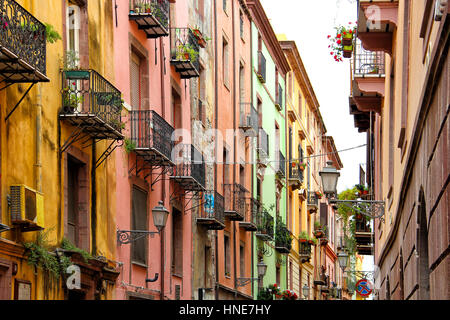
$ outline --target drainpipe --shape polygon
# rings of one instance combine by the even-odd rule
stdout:
[[[97,219],[96,212],[96,167],[96,143],[95,138],[93,138],[92,151],[91,177],[91,229],[92,241],[91,239],[92,245],[92,252],[91,250],[92,255],[97,255],[96,232]]]
[[[42,153],[41,154],[42,140],[42,88],[40,84],[37,84],[37,90],[38,92],[36,97],[37,103],[35,104],[36,108],[36,152],[35,157],[36,155],[35,164],[35,187],[37,192],[42,192],[42,163],[41,159]]]
[[[252,38],[253,40],[252,27],[252,22],[249,17],[250,29],[250,68],[251,78],[250,76],[251,84],[251,104],[254,108],[253,89],[253,45]],[[252,197],[254,196],[253,191],[254,193],[254,180],[255,168],[253,162],[254,158],[255,160],[254,148],[251,148],[252,161],[251,168],[251,193]],[[251,233],[251,277],[255,276],[254,275],[254,239],[254,235],[255,234]],[[255,294],[254,289],[254,285],[252,282],[252,296],[256,295]],[[255,219],[253,216],[253,211],[252,214],[252,218]],[[258,279],[258,287],[260,281]],[[253,139],[254,142],[254,138],[249,138]],[[259,127],[258,130],[259,132]]]
[[[214,15],[213,13],[214,21],[214,34],[215,42],[214,53],[215,57],[214,60],[215,86],[215,129],[219,128],[218,127],[218,88],[217,84],[218,80],[217,61],[218,57],[218,52],[217,48],[218,44],[217,37],[217,2],[218,1],[214,0]],[[217,245],[218,237],[218,232],[216,229],[215,234],[215,293],[215,299],[218,300],[218,253],[217,255],[218,249],[218,243]],[[214,190],[217,190],[217,158],[216,163],[214,167]],[[216,156],[217,154],[218,142],[215,138],[215,144]]]

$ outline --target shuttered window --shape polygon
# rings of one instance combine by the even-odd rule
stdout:
[[[173,225],[172,232],[172,273],[181,277],[183,273],[183,231],[182,216],[181,212],[174,208],[172,218],[172,227]]]
[[[141,108],[142,95],[141,94],[141,85],[142,79],[140,71],[140,58],[136,54],[132,53],[131,58],[130,70],[131,96],[131,103],[133,110],[140,110]]]
[[[147,193],[144,191],[136,187],[133,187],[132,192],[132,230],[139,230],[143,231],[148,230],[147,207]],[[147,237],[144,237],[132,242],[132,261],[138,263],[143,264],[147,264]]]

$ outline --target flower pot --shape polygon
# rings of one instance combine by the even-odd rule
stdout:
[[[300,239],[299,241],[302,243],[306,243],[307,241],[307,239]]]
[[[183,55],[185,60],[190,60],[190,56],[189,53],[184,53]]]
[[[66,70],[68,71],[64,71],[66,79],[79,80],[86,80],[90,78],[90,76],[89,71],[83,70]]]
[[[201,48],[205,48],[206,46],[206,41],[202,38],[200,39],[198,39],[198,43]]]

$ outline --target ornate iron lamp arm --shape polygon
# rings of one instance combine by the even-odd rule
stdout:
[[[384,221],[385,207],[385,201],[359,200],[340,200],[330,199],[330,204],[341,204],[352,210],[354,210],[359,213],[373,219],[379,219]]]
[[[152,238],[155,234],[159,234],[159,232],[157,231],[152,231],[132,230],[117,230],[117,240],[120,245],[124,244],[128,244],[150,235]]]

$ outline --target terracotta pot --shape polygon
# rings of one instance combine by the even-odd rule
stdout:
[[[206,41],[202,38],[203,39],[198,39],[198,43],[201,48],[205,48],[206,46]]]

